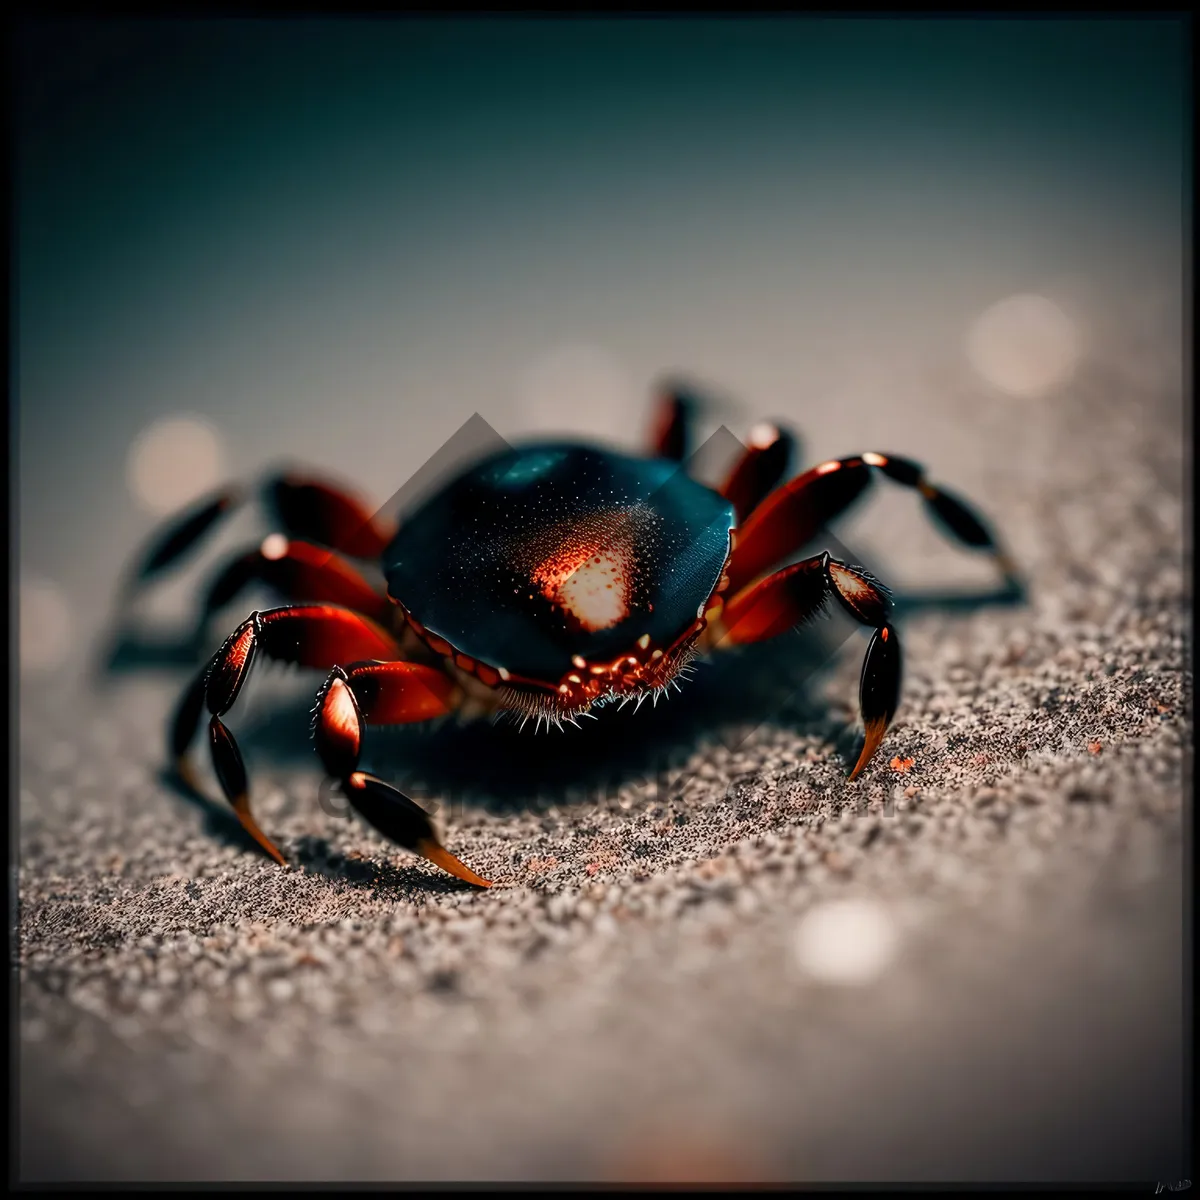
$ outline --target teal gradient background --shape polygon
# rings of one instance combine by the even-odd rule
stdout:
[[[985,464],[961,350],[965,327],[980,310],[1011,292],[1041,290],[1085,313],[1088,337],[1102,343],[1124,321],[1118,298],[1150,295],[1158,305],[1181,306],[1185,167],[1183,27],[1179,20],[306,20],[36,24],[18,35],[16,378],[20,563],[63,587],[81,629],[99,621],[124,557],[154,526],[125,488],[129,444],[156,417],[187,411],[220,432],[230,473],[247,478],[281,457],[319,463],[382,501],[475,411],[509,439],[532,429],[574,429],[636,444],[645,429],[645,399],[660,372],[682,368],[743,405],[727,422],[741,437],[758,414],[790,419],[804,431],[812,455],[845,454],[872,444],[919,454],[926,431],[910,419],[915,397],[943,428],[942,478],[965,485]],[[521,380],[564,344],[600,348],[605,378],[523,404]]]

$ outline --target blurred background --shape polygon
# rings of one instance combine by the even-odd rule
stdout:
[[[965,487],[982,472],[1020,470],[992,454],[978,427],[1001,397],[1050,394],[1127,314],[1113,299],[1134,295],[1159,308],[1180,304],[1184,170],[1183,48],[1178,21],[720,20],[112,22],[26,25],[17,43],[16,499],[25,660],[63,660],[101,620],[125,556],[165,513],[228,478],[252,479],[280,459],[316,464],[383,501],[476,411],[506,439],[540,430],[570,430],[636,445],[645,437],[650,388],[664,372],[681,371],[745,407],[717,414],[742,438],[756,417],[786,418],[804,432],[812,461],[876,446],[922,458],[913,401],[960,410],[962,387],[975,385],[976,405],[935,462],[943,480]]]
[[[1186,707],[1183,641],[1185,316],[1192,199],[1185,19],[26,21],[15,36],[14,514],[20,657],[23,1175],[27,1178],[1143,1179],[1183,1153],[1180,799]],[[800,431],[807,464],[871,449],[911,456],[993,518],[1034,583],[1030,607],[907,627],[906,709],[852,815],[830,724],[790,716],[698,761],[684,740],[670,803],[635,779],[607,804],[457,812],[451,848],[524,886],[464,897],[318,810],[310,751],[295,711],[297,755],[260,779],[261,817],[303,869],[280,874],[161,787],[161,725],[187,673],[77,688],[118,615],[121,575],[166,515],[227,480],[253,481],[281,462],[312,465],[382,504],[476,413],[505,439],[555,431],[644,446],[655,384],[677,372],[713,397],[703,433],[777,418]],[[912,495],[887,487],[836,534],[895,587],[990,583],[989,566],[940,540]],[[139,602],[148,621],[177,629],[205,574],[195,566]],[[226,548],[267,532],[248,510],[220,534]],[[837,694],[854,695],[859,657],[849,652]],[[473,772],[491,742],[453,759]]]

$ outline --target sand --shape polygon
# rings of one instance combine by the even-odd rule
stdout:
[[[186,672],[133,672],[103,683],[23,678],[19,701],[19,1169],[22,1180],[282,1180],[1159,1181],[1185,1174],[1184,803],[1192,739],[1183,496],[1185,443],[1177,352],[1169,335],[1041,401],[994,401],[983,420],[968,397],[912,413],[929,462],[970,490],[1001,527],[1031,582],[1021,606],[914,605],[900,617],[907,662],[903,705],[883,748],[859,783],[846,784],[863,638],[832,622],[817,631],[836,656],[801,638],[704,669],[682,697],[553,735],[480,727],[372,735],[367,763],[437,805],[448,847],[501,886],[477,893],[385,843],[321,791],[304,715],[317,678],[266,677],[234,719],[255,781],[257,814],[293,863],[284,871],[253,850],[223,808],[183,797],[160,779],[164,719]],[[842,541],[910,591],[989,575],[922,526],[912,498],[882,487]],[[953,416],[987,443],[985,471],[957,477],[944,431]]]

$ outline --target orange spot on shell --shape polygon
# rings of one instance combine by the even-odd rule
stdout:
[[[1102,749],[1102,743],[1098,740],[1094,740],[1087,743],[1087,748],[1090,753],[1094,755],[1100,754]]]
[[[893,758],[889,764],[891,768],[899,773],[908,773],[914,765],[914,759],[910,758],[906,758],[902,759],[897,756]]]
[[[598,631],[612,627],[629,615],[632,596],[629,581],[635,570],[636,528],[623,513],[605,519],[595,530],[573,530],[569,536],[562,536],[530,571],[530,578],[545,598],[562,610],[570,620],[588,631]]]

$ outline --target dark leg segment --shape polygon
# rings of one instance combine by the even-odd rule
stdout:
[[[951,538],[962,545],[990,553],[1003,573],[1008,590],[1019,591],[1021,585],[1014,565],[982,518],[962,499],[927,482],[923,466],[898,456],[870,452],[854,457],[826,462],[804,473],[769,495],[740,529],[730,569],[730,592],[743,588],[809,541],[821,527],[845,512],[870,484],[873,471],[879,471],[893,480],[920,493],[932,518]]]
[[[663,388],[655,403],[651,436],[651,449],[656,456],[679,462],[685,461],[691,451],[692,431],[697,409],[696,401],[679,386],[669,385]]]
[[[248,779],[240,751],[232,735],[217,715],[212,715],[210,722],[210,745],[213,763],[224,793],[235,811],[243,827],[273,859],[281,865],[286,867],[286,860],[280,851],[258,826],[249,806]]]
[[[444,848],[426,811],[386,781],[357,770],[365,724],[398,724],[426,720],[451,712],[454,701],[454,685],[442,672],[430,667],[407,662],[363,663],[346,668],[335,667],[319,696],[314,729],[315,745],[329,775],[340,781],[344,794],[360,816],[380,833],[460,879],[479,887],[492,886]]]
[[[381,555],[396,532],[385,519],[372,513],[364,502],[332,484],[313,479],[290,475],[284,475],[268,482],[265,489],[268,500],[286,531],[297,537],[333,548],[352,557],[375,560]]]
[[[725,606],[714,633],[717,647],[750,643],[770,639],[818,615],[831,594],[856,621],[875,630],[865,657],[860,684],[860,709],[865,729],[865,743],[849,778],[855,779],[874,754],[898,706],[902,672],[902,656],[898,636],[888,621],[890,603],[885,588],[865,572],[836,561],[827,552],[784,569],[735,595]]]
[[[132,578],[134,584],[142,583],[158,575],[182,557],[190,549],[199,544],[223,517],[241,504],[245,498],[239,490],[230,488],[198,503],[181,514],[151,542]]]
[[[362,502],[334,485],[314,479],[285,475],[269,479],[263,486],[264,497],[285,531],[291,536],[318,543],[354,557],[377,559],[395,533]],[[134,583],[141,584],[164,572],[204,539],[220,520],[246,500],[245,491],[231,487],[205,500],[180,515],[153,541],[134,576]]]
[[[170,743],[177,770],[183,779],[191,781],[191,772],[185,756],[206,705],[210,714],[210,749],[223,792],[246,829],[273,858],[284,864],[283,856],[258,827],[250,811],[246,771],[235,739],[219,719],[232,708],[260,651],[271,659],[309,667],[329,668],[339,662],[368,658],[396,658],[400,648],[388,633],[367,618],[348,610],[329,606],[279,608],[253,614],[236,629],[182,697],[171,725]]]

